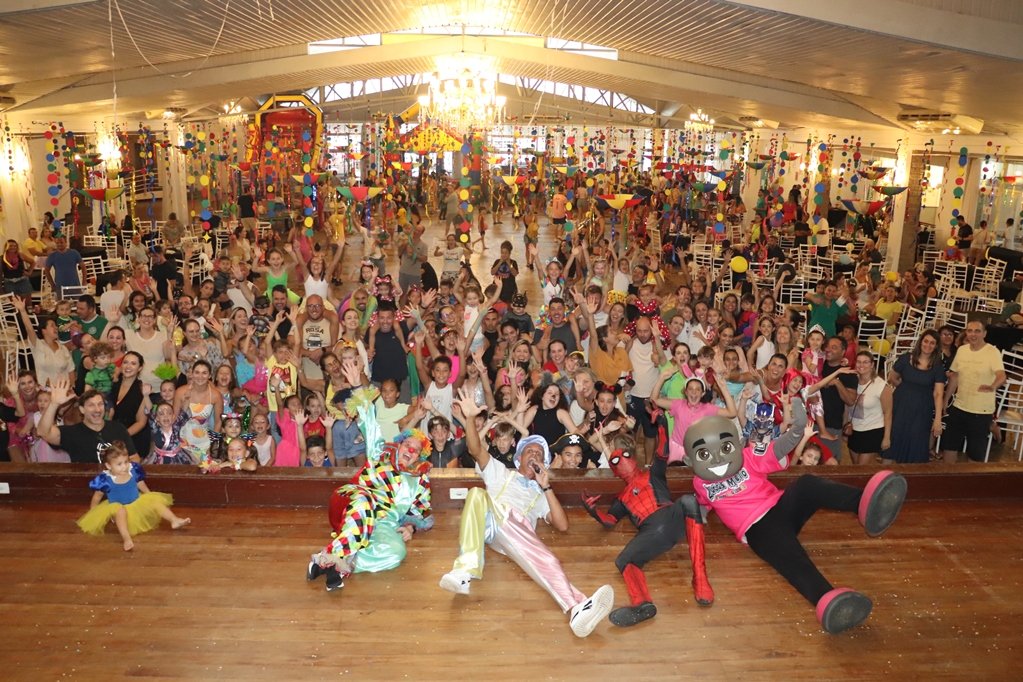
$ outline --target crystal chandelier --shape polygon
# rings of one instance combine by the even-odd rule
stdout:
[[[497,73],[480,66],[472,66],[460,63],[452,67],[438,70],[429,76],[428,93],[418,98],[421,121],[429,121],[463,135],[475,130],[489,130],[503,122],[506,97],[497,94]]]
[[[713,132],[715,124],[715,120],[701,110],[703,109],[698,109],[697,112],[690,114],[689,120],[684,123],[685,130],[691,132],[698,134],[704,134]]]

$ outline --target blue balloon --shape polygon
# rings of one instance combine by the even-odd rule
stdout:
[[[309,131],[303,131],[302,135],[302,139],[305,141],[309,141],[311,139],[311,135]]]
[[[952,211],[952,215],[955,217],[959,217],[960,213],[961,212],[957,209],[953,209]]]
[[[209,221],[212,216],[212,213],[207,209],[203,210],[200,214],[200,218],[205,221]]]
[[[48,192],[50,195],[55,197],[59,195],[60,191],[60,187],[58,186],[51,186],[48,188]]]
[[[815,192],[819,193],[823,193],[826,189],[825,184],[821,182],[822,183],[817,183],[814,188]]]

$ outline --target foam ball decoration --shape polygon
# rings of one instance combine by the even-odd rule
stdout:
[[[305,231],[305,235],[308,237],[312,237],[314,233],[312,228],[307,228]]]
[[[462,167],[461,171],[461,175],[464,176],[468,176],[469,172],[469,168],[467,167]]]
[[[845,248],[846,248],[847,252],[851,253],[854,251],[855,247],[854,243],[851,242],[846,244]]]
[[[946,243],[950,247],[955,247],[957,243],[955,239],[953,238],[949,238]]]
[[[460,242],[464,244],[469,242],[469,235],[465,233],[461,233],[458,238]]]
[[[724,223],[720,222],[716,222],[718,223],[715,223],[714,228],[715,233],[722,234],[725,232],[725,227]]]
[[[749,264],[746,258],[742,256],[734,256],[730,262],[730,267],[733,272],[739,274],[747,272]]]
[[[724,214],[719,212],[716,216],[716,221],[720,222],[724,221]]]
[[[573,204],[572,206],[572,202],[566,202],[566,207],[565,205],[566,210],[572,210]]]
[[[468,200],[469,196],[469,194],[468,190],[464,189],[463,189],[459,191],[459,198],[464,201]]]
[[[870,337],[868,340],[868,347],[874,352],[883,356],[887,356],[891,349],[891,343],[886,339],[881,339],[874,337]]]
[[[314,220],[312,217],[307,217],[305,218],[304,219],[304,226],[308,228],[312,228]]]

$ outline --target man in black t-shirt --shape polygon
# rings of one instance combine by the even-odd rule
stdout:
[[[100,455],[111,443],[119,441],[123,443],[133,461],[140,461],[133,441],[126,428],[118,422],[108,422],[105,418],[106,407],[102,394],[91,389],[84,392],[77,402],[83,417],[82,423],[69,426],[55,426],[55,416],[58,408],[68,400],[71,395],[68,382],[60,379],[51,389],[51,401],[46,410],[41,416],[37,431],[40,436],[53,446],[68,451],[71,462],[95,464],[101,461]]]
[[[831,336],[825,344],[825,360],[821,377],[825,379],[831,378],[830,382],[820,389],[820,394],[823,408],[826,431],[819,434],[819,438],[830,450],[836,461],[841,461],[842,432],[846,406],[855,403],[857,386],[858,381],[854,369],[844,365],[846,345],[845,340],[838,336]]]
[[[255,211],[255,200],[252,194],[252,186],[246,186],[243,194],[238,197],[238,213],[240,222],[244,230],[253,244],[256,243],[256,235],[258,224]]]
[[[375,336],[374,345],[375,354],[371,361],[372,368],[371,379],[376,385],[387,379],[392,379],[399,382],[401,401],[408,403],[410,387],[407,381],[408,375],[407,352],[396,332],[395,314],[396,310],[394,303],[386,299],[380,301],[377,311],[377,319],[378,329]],[[367,335],[366,342],[368,347],[369,340]]]
[[[955,219],[957,220],[956,233],[958,240],[958,248],[963,251],[967,251],[972,247],[973,237],[973,228],[965,220],[964,216],[960,215]]]
[[[153,249],[152,263],[150,269],[151,276],[156,283],[157,292],[162,300],[167,300],[170,298],[169,293],[169,283],[172,282],[179,286],[183,285],[183,277],[178,273],[176,263],[166,257],[162,247],[158,246]]]

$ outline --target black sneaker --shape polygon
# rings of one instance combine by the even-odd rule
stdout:
[[[323,575],[326,571],[321,567],[319,565],[314,557],[308,564],[306,576],[307,581],[312,581]]]
[[[651,602],[645,602],[635,606],[623,607],[617,608],[610,613],[609,620],[615,625],[621,627],[629,627],[654,617],[657,611],[656,606]]]
[[[330,592],[338,590],[344,587],[343,575],[338,570],[336,567],[329,567],[325,569],[321,569],[326,576],[326,591]]]

